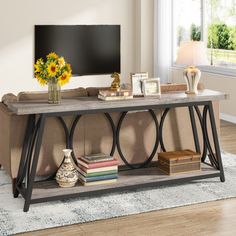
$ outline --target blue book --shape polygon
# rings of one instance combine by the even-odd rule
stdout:
[[[85,177],[79,173],[79,178],[84,182],[88,182],[99,181],[103,180],[116,179],[118,178],[118,174],[112,174],[99,176]]]

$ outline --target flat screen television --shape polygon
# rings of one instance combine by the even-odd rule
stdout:
[[[65,58],[66,62],[71,64],[73,75],[85,75],[106,74],[110,74],[114,72],[120,73],[120,25],[35,25],[35,61],[40,58],[46,58],[47,53],[54,52]]]

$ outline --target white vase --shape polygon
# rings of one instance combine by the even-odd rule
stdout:
[[[63,150],[64,154],[64,158],[65,157],[64,161],[58,170],[56,176],[56,180],[60,187],[73,187],[76,183],[78,180],[78,172],[74,166],[73,161],[71,155],[72,150],[70,149],[65,149]]]
[[[201,71],[197,68],[193,66],[189,66],[191,67],[186,68],[183,73],[184,75],[185,80],[187,84],[187,89],[186,94],[198,94],[198,90],[197,88],[199,81],[201,77]]]

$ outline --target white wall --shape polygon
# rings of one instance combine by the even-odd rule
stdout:
[[[152,17],[153,17],[152,8],[153,0],[58,0],[0,0],[1,11],[0,18],[0,97],[4,94],[9,92],[16,93],[20,91],[41,90],[45,90],[47,87],[41,87],[33,77],[34,26],[37,24],[121,24],[121,77],[123,81],[128,81],[130,72],[132,72],[143,69],[147,70],[152,75]],[[72,77],[70,83],[63,88],[71,88],[81,86],[106,86],[111,83],[111,79],[109,75],[101,75],[99,76],[92,76]],[[143,24],[148,23],[142,26],[146,32],[144,37],[142,38],[143,52],[137,52],[136,36],[136,29],[139,28],[139,23],[135,21],[137,20],[136,4],[141,2],[144,12],[137,13],[142,19]],[[145,59],[142,66],[137,66],[136,61],[140,59],[142,53]]]
[[[136,0],[136,34],[135,32],[136,38],[136,50],[135,54],[136,62],[136,68],[135,66],[136,71],[142,71],[147,72],[149,73],[149,77],[153,77],[153,48],[154,32],[153,34],[154,28],[154,1],[152,0]]]

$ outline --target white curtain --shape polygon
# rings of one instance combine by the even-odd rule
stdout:
[[[160,77],[161,83],[166,83],[171,82],[171,67],[172,61],[171,63],[172,57],[172,8],[171,3],[172,5],[172,0],[154,0],[154,77]]]

